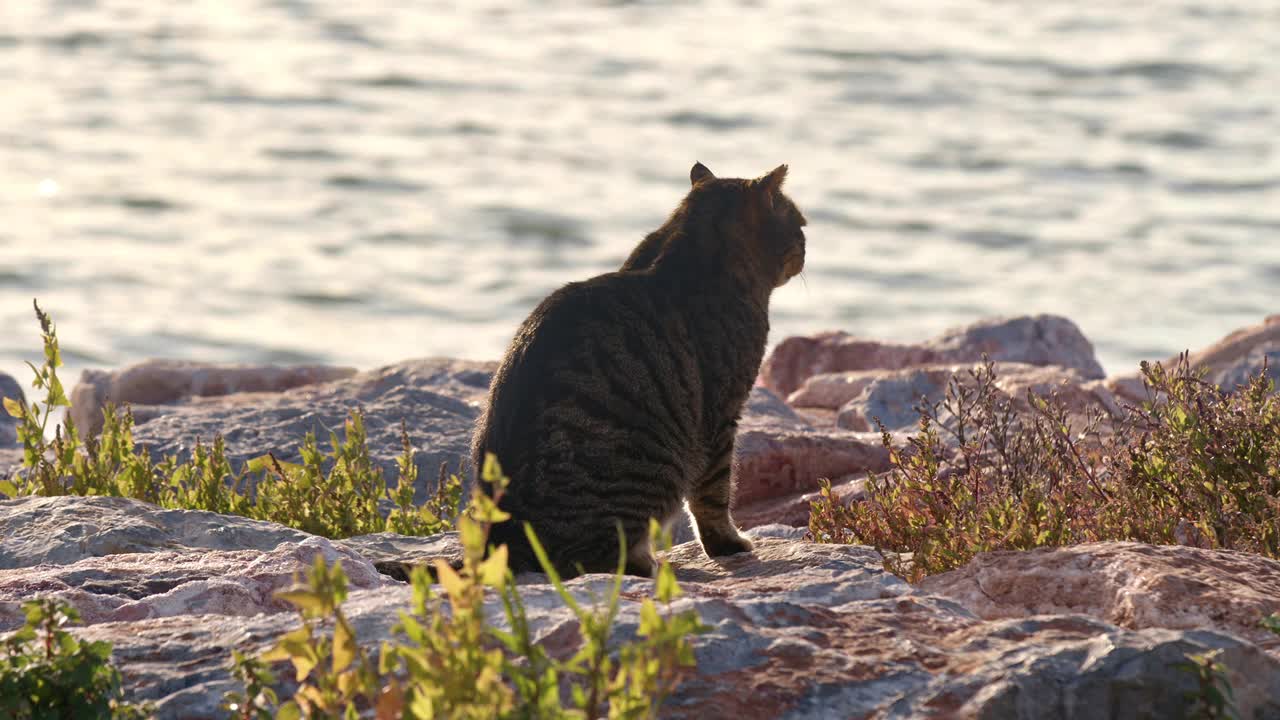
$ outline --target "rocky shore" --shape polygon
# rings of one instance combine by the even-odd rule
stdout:
[[[1115,412],[1146,397],[1137,375],[1105,375],[1083,333],[1064,317],[1037,316],[984,321],[918,344],[886,343],[839,333],[785,339],[767,358],[742,423],[738,449],[739,487],[735,517],[759,540],[755,554],[712,562],[693,543],[676,546],[671,555],[687,595],[679,603],[697,608],[713,631],[696,639],[698,671],[682,684],[663,715],[673,717],[968,717],[1001,718],[1180,717],[1195,677],[1174,667],[1189,653],[1221,648],[1242,717],[1280,717],[1280,640],[1257,627],[1258,618],[1280,610],[1280,563],[1237,552],[1117,542],[979,556],[967,566],[912,586],[885,572],[871,548],[805,543],[808,504],[824,477],[841,497],[857,497],[868,474],[885,470],[889,461],[874,419],[899,438],[912,432],[919,398],[940,399],[950,377],[989,357],[997,363],[1000,390],[1019,398],[1027,388],[1056,391],[1072,410]],[[411,538],[383,534],[333,541],[269,523],[196,511],[166,510],[122,498],[34,497],[0,502],[0,634],[21,624],[20,602],[38,595],[57,595],[77,606],[85,624],[76,634],[111,641],[131,698],[156,700],[160,718],[218,718],[230,649],[260,650],[297,621],[273,595],[318,554],[343,561],[354,588],[348,608],[362,642],[375,650],[409,602],[409,587],[378,571],[378,565],[456,554],[453,537]],[[80,428],[95,428],[105,402],[129,403],[138,422],[134,440],[154,455],[183,454],[220,433],[235,465],[269,451],[294,460],[304,432],[339,429],[351,408],[363,410],[373,456],[392,476],[403,424],[418,452],[420,498],[433,491],[440,466],[459,467],[495,364],[423,358],[368,371],[331,367],[253,367],[153,361],[120,370],[86,372],[72,394],[72,417]],[[1213,381],[1229,387],[1265,367],[1280,380],[1280,315],[1189,356]],[[537,576],[522,586],[538,638],[564,643],[573,620]],[[11,424],[0,419],[0,477],[22,459]],[[623,636],[638,622],[638,603],[627,600],[620,618]],[[601,579],[587,576],[570,584],[584,598]],[[628,579],[623,596],[639,597],[644,580]],[[0,395],[21,392],[16,383],[0,375]]]

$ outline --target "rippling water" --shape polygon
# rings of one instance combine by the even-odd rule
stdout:
[[[234,0],[194,2],[15,0],[0,4],[0,368],[27,379],[20,361],[39,354],[30,297],[55,313],[71,369],[163,356],[230,361],[324,361],[366,366],[429,354],[496,358],[522,317],[553,287],[615,267],[644,233],[658,225],[686,188],[688,166],[700,159],[721,175],[756,175],[787,161],[790,193],[810,218],[808,271],[775,295],[773,337],[835,327],[884,338],[915,339],[987,315],[1055,311],[1078,321],[1111,371],[1207,342],[1280,307],[1280,3],[1275,0],[1146,3],[819,1],[640,3],[437,3]]]

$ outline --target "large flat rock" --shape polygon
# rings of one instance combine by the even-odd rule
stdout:
[[[198,438],[206,443],[221,434],[234,467],[270,451],[283,460],[298,461],[301,443],[307,431],[315,433],[322,447],[327,449],[330,430],[340,432],[351,411],[358,408],[364,415],[371,455],[393,484],[397,474],[396,459],[402,451],[400,432],[403,424],[417,452],[420,501],[434,489],[441,464],[457,473],[468,456],[471,432],[495,365],[446,359],[423,359],[403,362],[334,381],[300,386],[278,392],[259,392],[190,398],[184,403],[149,408],[150,418],[136,426],[135,441],[156,455],[188,456]]]
[[[0,501],[0,570],[45,565],[69,565],[84,559],[113,555],[162,551],[249,550],[270,551],[283,542],[300,543],[314,536],[278,524],[203,511],[161,509],[146,503],[125,498],[60,496],[56,497],[26,497]]]
[[[982,553],[961,569],[929,577],[920,583],[921,589],[951,598],[981,617],[989,620],[1069,613],[1087,614],[1127,628],[1220,629],[1280,651],[1280,638],[1259,626],[1261,618],[1280,611],[1280,561],[1240,552],[1181,546],[1156,546],[1127,542],[1104,542],[1060,548]]]
[[[91,557],[66,565],[48,564],[0,571],[0,630],[11,630],[23,624],[22,602],[36,595],[57,597],[76,606],[84,624],[186,615],[251,616],[288,610],[291,606],[274,598],[272,593],[292,586],[295,576],[305,574],[319,554],[330,564],[341,561],[353,588],[380,588],[392,582],[368,560],[345,547],[322,538],[311,537],[299,542],[284,542],[269,551],[254,550],[164,551]]]
[[[1280,711],[1280,663],[1251,643],[1217,630],[1126,629],[1085,615],[1050,615],[986,622],[948,599],[922,592],[885,573],[870,549],[758,538],[754,554],[711,562],[694,545],[682,545],[671,553],[686,594],[674,607],[695,609],[712,630],[694,640],[699,668],[680,685],[662,717],[817,718],[821,717],[1002,718],[1178,718],[1185,709],[1183,694],[1194,688],[1191,676],[1175,667],[1189,653],[1222,647],[1244,717],[1267,717]],[[134,697],[159,700],[160,718],[217,718],[216,699],[229,687],[223,667],[230,647],[258,651],[296,624],[289,613],[246,618],[208,615],[97,624],[78,632],[114,643]],[[374,653],[411,599],[407,586],[357,591],[346,608],[366,649]],[[575,621],[546,583],[527,582],[520,586],[535,638],[556,654],[572,652]],[[651,591],[649,580],[627,579],[615,632],[620,639],[633,636],[638,626],[638,599]],[[587,576],[568,583],[575,596],[586,603],[609,582],[605,576]],[[496,599],[486,606],[492,618],[502,616]]]
[[[297,387],[346,378],[357,373],[353,368],[313,365],[280,366],[274,365],[221,364],[178,360],[153,359],[116,370],[84,370],[72,393],[71,417],[86,435],[94,435],[102,428],[102,409],[109,403],[119,406],[131,405],[139,416],[149,416],[160,411],[152,407],[186,402],[196,398],[209,398],[243,393],[278,392]]]
[[[675,547],[669,555],[686,594],[673,607],[696,610],[711,630],[694,640],[698,668],[684,677],[662,717],[823,718],[1182,718],[1195,678],[1176,666],[1189,653],[1221,648],[1242,718],[1268,718],[1280,715],[1280,661],[1248,623],[1275,604],[1277,563],[1229,553],[1112,542],[1059,550],[983,555],[968,567],[913,587],[884,571],[879,554],[867,547],[805,543],[794,529],[771,525],[748,532],[757,540],[754,552],[711,560],[692,542]],[[233,685],[226,668],[231,649],[259,652],[299,622],[270,595],[320,554],[347,567],[354,589],[345,608],[366,651],[375,654],[411,601],[411,588],[374,572],[374,566],[420,564],[434,557],[457,557],[456,537],[409,538],[383,533],[335,543],[270,524],[225,517],[229,532],[218,532],[216,514],[168,511],[125,499],[25,498],[0,504],[0,532],[20,539],[0,575],[0,627],[15,625],[16,602],[42,594],[55,594],[79,607],[87,624],[73,630],[82,637],[110,641],[130,699],[155,701],[159,718],[222,718],[221,698]],[[518,578],[533,636],[557,656],[576,648],[576,621],[541,575],[526,574]],[[639,624],[639,601],[652,591],[651,580],[627,577],[614,637],[633,638]],[[588,575],[569,582],[570,591],[585,604],[606,588],[608,576]],[[43,517],[81,529],[37,546],[30,536],[50,530]],[[501,625],[500,602],[492,597],[485,609]]]

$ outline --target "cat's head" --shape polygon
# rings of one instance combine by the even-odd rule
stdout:
[[[731,269],[753,275],[777,288],[802,271],[805,258],[805,218],[791,199],[781,192],[788,168],[784,164],[756,179],[718,178],[704,164],[696,163],[690,171],[691,189],[684,203],[689,215],[716,238],[714,251],[724,255]]]

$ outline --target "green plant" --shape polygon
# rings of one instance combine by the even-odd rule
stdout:
[[[1280,407],[1265,371],[1232,393],[1202,380],[1183,358],[1171,369],[1145,364],[1141,368],[1149,393],[1148,402],[1115,418],[1096,411],[1073,417],[1059,397],[1030,393],[1020,403],[999,390],[993,362],[952,378],[941,403],[920,406],[920,432],[899,448],[885,432],[882,439],[890,454],[891,470],[869,480],[865,502],[839,503],[826,483],[811,508],[810,533],[817,541],[872,544],[883,552],[887,569],[913,581],[966,564],[977,552],[1063,545],[1100,540],[1133,540],[1151,543],[1181,542],[1280,556]]]
[[[35,388],[45,390],[44,403],[3,399],[6,410],[17,419],[18,434],[23,444],[25,472],[0,481],[0,495],[100,495],[130,497],[165,507],[202,510],[268,520],[332,538],[386,531],[417,535],[435,534],[451,528],[461,500],[461,480],[442,471],[435,494],[422,506],[414,505],[414,486],[418,473],[406,428],[401,429],[403,452],[398,459],[399,476],[395,489],[389,488],[380,468],[370,458],[362,414],[352,410],[342,434],[330,433],[330,452],[322,453],[313,434],[307,433],[301,448],[302,463],[287,463],[269,455],[249,461],[237,472],[232,467],[220,436],[210,446],[199,441],[185,462],[171,456],[158,462],[134,446],[132,412],[105,406],[103,428],[96,438],[82,439],[69,415],[55,429],[53,439],[46,439],[50,419],[57,409],[71,407],[56,371],[62,364],[55,327],[49,315],[34,305],[42,329],[45,360],[40,367],[32,366]],[[393,506],[384,514],[383,502]]]
[[[1189,704],[1188,717],[1198,720],[1222,720],[1239,719],[1234,707],[1234,693],[1227,674],[1227,667],[1217,659],[1223,653],[1220,648],[1203,653],[1188,654],[1186,661],[1175,665],[1179,669],[1190,673],[1195,677],[1197,684],[1196,690],[1188,692],[1185,696]]]
[[[569,659],[554,659],[533,641],[523,600],[507,567],[506,547],[486,548],[490,526],[508,517],[497,507],[506,481],[492,456],[486,462],[482,477],[494,485],[493,497],[477,491],[468,512],[458,522],[463,557],[457,567],[437,560],[433,575],[422,567],[412,573],[413,603],[396,628],[398,639],[382,645],[377,663],[360,651],[351,625],[339,607],[346,593],[341,567],[326,568],[318,558],[308,585],[279,595],[300,609],[303,626],[281,638],[261,660],[292,662],[299,687],[294,696],[278,706],[268,690],[271,680],[260,662],[238,655],[233,662],[247,689],[229,699],[228,707],[240,718],[278,717],[353,718],[369,712],[380,718],[653,718],[685,669],[694,665],[690,636],[705,629],[694,611],[674,612],[670,606],[680,591],[669,563],[660,565],[653,597],[642,600],[637,638],[609,651],[621,596],[621,567],[606,594],[589,608],[580,603],[559,579],[532,531],[528,535],[557,593],[578,620],[580,645]],[[486,615],[485,599],[492,594],[502,601],[504,628]],[[331,637],[319,633],[321,619],[333,628]],[[659,543],[664,542],[655,523],[651,531]]]
[[[16,431],[23,448],[24,465],[29,471],[26,481],[28,487],[51,490],[58,487],[57,465],[50,459],[48,450],[54,450],[54,456],[60,460],[69,453],[74,454],[77,438],[74,426],[68,422],[66,432],[69,437],[69,452],[60,427],[52,447],[45,439],[50,419],[59,407],[70,407],[70,403],[55,369],[62,365],[61,355],[54,324],[49,316],[33,301],[34,310],[41,326],[45,360],[39,368],[27,361],[34,374],[33,388],[45,390],[44,408],[34,401],[27,405],[14,398],[3,398],[3,404],[7,412],[17,420]],[[0,492],[12,496],[20,492],[12,480],[0,481]]]
[[[1280,613],[1273,613],[1259,621],[1260,625],[1265,629],[1274,634],[1280,637]]]
[[[279,704],[278,697],[271,685],[275,680],[265,661],[233,650],[231,666],[233,677],[245,686],[244,692],[229,692],[224,698],[222,709],[228,711],[232,720],[271,720],[274,716],[272,710]]]
[[[1130,413],[1122,430],[1123,445],[1112,455],[1124,506],[1116,511],[1131,513],[1131,533],[1160,542],[1174,541],[1173,526],[1184,520],[1206,546],[1247,551],[1280,558],[1280,402],[1265,369],[1233,393],[1223,390],[1189,369],[1184,356],[1173,369],[1143,363],[1143,375],[1157,398]]]
[[[81,642],[63,628],[79,620],[75,610],[63,602],[48,598],[24,602],[25,624],[0,644],[0,716],[17,720],[34,720],[42,718],[126,719],[147,717],[150,713],[149,707],[123,702],[120,673],[110,664],[111,644],[104,642]]]

